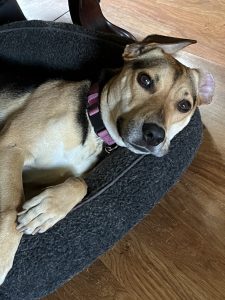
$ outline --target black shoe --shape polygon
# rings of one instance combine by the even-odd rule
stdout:
[[[136,41],[135,37],[129,32],[113,24],[105,18],[103,14],[98,0],[68,0],[69,2],[69,7],[72,20],[74,24],[76,24],[84,26],[84,27],[96,30],[115,34],[124,37],[128,38],[134,41]]]

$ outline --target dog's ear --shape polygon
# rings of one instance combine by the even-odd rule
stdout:
[[[153,43],[157,44],[157,46],[163,49],[166,53],[173,54],[182,49],[192,44],[194,44],[198,42],[196,40],[179,38],[173,37],[164,36],[160,35],[151,35],[147,36],[142,42],[145,43],[150,44],[148,43]]]
[[[204,104],[209,104],[213,101],[212,100],[214,94],[215,86],[215,82],[213,77],[212,74],[208,73],[203,73],[199,72],[199,76],[198,91],[199,105]]]
[[[196,40],[184,39],[159,35],[148,35],[143,41],[127,45],[124,51],[123,56],[124,60],[132,60],[148,52],[152,49],[156,47],[163,49],[166,53],[173,54],[187,46],[193,44],[197,42]]]

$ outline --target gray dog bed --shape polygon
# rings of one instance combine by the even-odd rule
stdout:
[[[84,201],[65,218],[47,232],[36,236],[24,236],[16,255],[13,268],[9,273],[4,283],[0,288],[0,300],[27,300],[38,299],[48,294],[91,264],[96,258],[107,250],[146,215],[180,177],[182,173],[190,164],[200,144],[202,133],[202,125],[199,113],[197,110],[189,125],[173,139],[168,155],[161,158],[156,158],[152,156],[142,156],[136,155],[123,148],[117,149],[96,166],[86,179],[89,189],[88,194]],[[0,58],[1,64],[5,69],[9,65],[18,66],[22,76],[24,70],[32,67],[37,73],[43,72],[49,76],[59,76],[72,77],[76,79],[89,78],[96,79],[102,68],[120,67],[122,63],[121,55],[124,47],[129,41],[124,39],[87,30],[75,25],[36,21],[25,21],[2,26],[0,30]]]

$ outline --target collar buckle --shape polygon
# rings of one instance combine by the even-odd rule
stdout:
[[[110,153],[118,148],[118,145],[117,144],[111,145],[110,146],[105,144],[104,147],[104,149],[107,154],[112,154]]]

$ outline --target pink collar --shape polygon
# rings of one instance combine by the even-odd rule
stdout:
[[[105,126],[101,117],[100,107],[99,94],[99,87],[98,83],[94,83],[96,84],[91,85],[90,90],[88,95],[87,106],[87,111],[91,122],[94,129],[96,133],[103,141],[106,146],[109,146],[110,150],[117,146],[114,140],[113,140]]]

